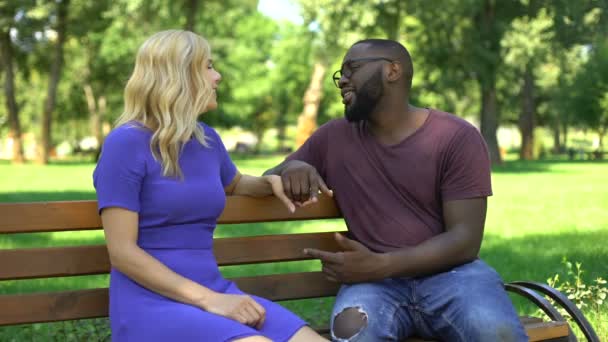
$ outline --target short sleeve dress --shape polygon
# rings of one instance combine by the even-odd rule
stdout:
[[[150,149],[151,131],[137,123],[129,123],[116,128],[106,138],[98,164],[93,174],[93,180],[97,195],[99,210],[109,207],[120,207],[139,213],[138,245],[175,272],[215,291],[230,294],[243,294],[234,283],[222,277],[212,250],[214,229],[218,218],[225,206],[225,194],[223,189],[233,180],[236,170],[218,134],[211,127],[201,123],[208,141],[208,148],[193,138],[184,145],[179,160],[184,179],[163,177],[160,163],[154,159]],[[110,277],[110,321],[113,341],[228,341],[255,335],[262,335],[274,341],[286,341],[307,323],[278,304],[259,297],[252,297],[266,309],[266,322],[260,330],[244,325],[234,320],[207,312],[199,308],[175,301],[143,287],[116,269],[112,269]]]

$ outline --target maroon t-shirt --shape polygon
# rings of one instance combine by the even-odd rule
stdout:
[[[387,252],[406,246],[413,246],[445,231],[442,209],[442,203],[447,201],[491,196],[490,158],[486,145],[477,128],[457,116],[432,109],[425,123],[413,134],[397,144],[388,146],[382,145],[370,132],[365,123],[350,123],[344,119],[333,120],[318,128],[302,147],[289,156],[287,160],[300,160],[315,166],[334,194],[337,203],[343,214],[351,236],[374,251]]]

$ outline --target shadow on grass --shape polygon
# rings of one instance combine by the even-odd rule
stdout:
[[[591,161],[587,160],[576,160],[572,161],[566,160],[538,160],[532,161],[515,160],[511,161],[506,161],[501,165],[496,165],[492,167],[492,173],[541,173],[545,172],[558,173],[568,173],[568,171],[552,169],[554,166],[559,165],[600,165],[608,165],[608,160]]]
[[[583,232],[549,235],[531,235],[524,237],[508,239],[490,235],[485,238],[482,250],[481,257],[498,271],[505,282],[520,280],[535,281],[546,284],[548,279],[559,273],[558,289],[565,281],[575,285],[576,281],[574,276],[568,274],[568,270],[563,263],[564,258],[573,263],[581,263],[583,272],[582,277],[582,283],[588,287],[595,284],[594,280],[599,277],[605,278],[608,274],[608,265],[605,261],[608,256],[608,250],[605,246],[605,242],[608,238],[608,227],[602,231]],[[514,305],[520,315],[528,315],[540,317],[544,316],[537,306],[525,298],[515,294],[509,293]],[[596,310],[589,305],[593,303],[587,302],[585,307],[579,307],[598,333],[602,334],[606,332]],[[582,337],[581,333],[575,328],[576,335]]]
[[[19,202],[30,202],[53,201],[87,200],[95,200],[96,196],[94,191],[55,191],[43,192],[22,191],[16,192],[0,193],[0,203]]]
[[[589,281],[600,276],[605,278],[608,273],[608,264],[604,262],[608,256],[608,249],[603,242],[608,240],[608,229],[598,231],[565,233],[550,235],[538,234],[508,239],[493,235],[486,235],[481,252],[481,258],[497,269],[505,281],[530,280],[545,282],[550,276],[565,270],[562,264],[563,257],[572,262],[581,262],[585,273],[583,277]]]

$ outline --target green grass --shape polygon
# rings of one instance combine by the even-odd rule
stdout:
[[[608,278],[608,182],[606,178],[608,163],[551,161],[523,162],[511,161],[493,171],[494,196],[490,198],[485,236],[481,256],[501,274],[505,281],[530,280],[544,282],[553,275],[564,270],[562,259],[581,262],[585,271],[583,278],[588,285],[597,277]],[[91,176],[94,164],[74,162],[56,163],[46,167],[34,165],[13,166],[6,162],[0,162],[0,202],[95,199]],[[0,328],[0,340],[27,340],[34,336],[53,336],[59,333],[64,340],[89,338],[105,325],[104,320],[89,323],[72,323],[40,324],[24,327]],[[100,231],[50,233],[0,236],[0,248],[34,247],[102,243],[104,238]],[[323,231],[344,229],[344,224],[338,220],[323,221],[235,225],[218,227],[216,237],[251,235],[286,232]],[[87,287],[99,287],[107,285],[107,276],[90,276],[41,280],[31,280],[0,282],[0,293],[48,291]],[[303,262],[222,268],[223,273],[228,276],[290,272],[297,270],[318,268],[318,262]],[[329,315],[332,299],[292,301],[283,304],[301,315],[314,325],[323,323]],[[282,160],[282,156],[238,157],[233,158],[242,172],[257,175]],[[607,306],[605,302],[598,313],[592,310],[585,311],[603,340],[608,338]],[[519,300],[515,299],[519,312],[533,314],[535,309]]]

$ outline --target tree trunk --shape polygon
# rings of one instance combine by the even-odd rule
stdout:
[[[194,32],[194,29],[196,16],[197,12],[198,14],[199,0],[186,0],[186,13],[187,19],[185,28],[186,30]]]
[[[501,36],[497,27],[496,16],[496,5],[495,1],[489,0],[483,1],[483,7],[475,19],[475,25],[480,34],[478,49],[475,60],[477,60],[476,70],[478,82],[480,86],[482,103],[480,116],[480,130],[489,148],[490,158],[493,165],[502,163],[502,158],[499,148],[497,139],[498,119],[499,114],[496,97],[496,76],[500,61],[500,44]]]
[[[495,84],[492,82],[487,83],[485,82],[481,82],[482,108],[481,106],[480,129],[481,133],[485,140],[488,146],[490,155],[490,159],[493,165],[502,163],[502,158],[500,154],[496,133],[498,126],[497,105]]]
[[[0,64],[5,71],[5,82],[4,87],[5,103],[8,114],[10,128],[9,135],[12,139],[13,147],[12,162],[19,164],[23,163],[25,159],[23,149],[23,145],[21,127],[19,119],[19,109],[16,102],[14,88],[14,77],[12,61],[13,60],[12,51],[12,44],[10,38],[10,30],[1,31],[0,44]]]
[[[51,68],[47,96],[44,104],[43,115],[43,124],[41,138],[42,142],[41,151],[39,155],[38,162],[42,164],[47,164],[49,160],[52,139],[51,134],[52,118],[52,114],[55,108],[56,97],[57,89],[61,74],[63,63],[63,48],[66,37],[66,31],[69,0],[61,0],[57,5],[57,41],[55,45],[54,58]]]
[[[519,156],[520,160],[530,160],[534,159],[534,138],[535,116],[536,105],[534,99],[534,78],[531,63],[528,63],[524,75],[524,79],[521,93],[522,99],[522,110],[519,119],[519,127],[521,134],[522,141]]]
[[[286,141],[287,120],[286,118],[288,111],[289,105],[281,105],[277,114],[276,120],[277,134],[277,143],[278,141],[277,151],[282,153],[286,151],[285,145]],[[280,103],[286,103],[285,99],[286,95],[283,93],[281,96]]]
[[[317,126],[317,122],[316,122],[319,106],[323,93],[322,91],[323,79],[326,70],[326,66],[317,60],[314,66],[310,83],[308,88],[304,96],[303,101],[304,107],[302,112],[298,118],[298,123],[296,137],[296,148],[299,148],[313,133]]]
[[[564,119],[561,123],[561,135],[562,139],[561,144],[562,149],[567,149],[568,147],[568,142],[567,144],[568,136],[568,124],[567,120]]]
[[[402,6],[402,1],[394,1],[387,6],[394,5],[391,11],[387,13],[384,19],[385,23],[385,32],[388,39],[398,41],[400,36],[400,29]]]
[[[90,116],[91,135],[95,137],[98,144],[98,148],[100,148],[103,142],[103,138],[102,125],[103,115],[105,111],[106,103],[105,96],[100,96],[97,100],[92,87],[90,83],[85,83],[83,87],[88,108]]]
[[[553,125],[553,129],[552,127],[553,133],[553,153],[556,154],[562,153],[563,151],[561,143],[561,141],[560,126],[559,121],[556,117],[556,121]]]

